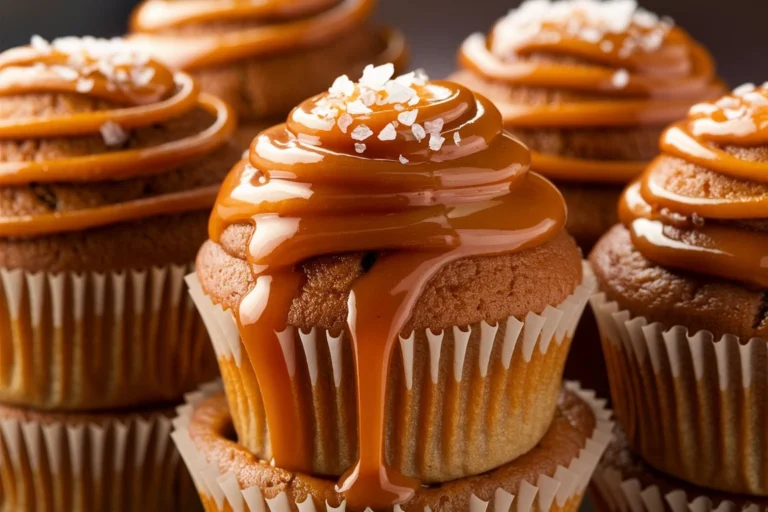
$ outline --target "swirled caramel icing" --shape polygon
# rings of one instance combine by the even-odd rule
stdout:
[[[223,2],[216,0],[145,0],[135,12],[131,20],[132,42],[144,48],[158,58],[175,68],[192,69],[221,65],[241,59],[265,57],[281,53],[313,48],[339,39],[365,25],[375,5],[375,0],[235,0]],[[392,31],[382,30],[380,35],[384,43],[381,57],[395,61],[404,58],[405,47],[399,35]]]
[[[527,147],[503,131],[501,115],[490,101],[453,82],[428,80],[419,71],[394,78],[394,65],[369,66],[358,83],[341,76],[326,93],[306,101],[293,110],[286,123],[264,131],[253,141],[249,157],[238,163],[225,182],[211,216],[210,239],[220,243],[228,227],[245,223],[254,226],[246,254],[256,285],[241,300],[235,311],[241,337],[256,371],[265,406],[274,463],[283,469],[310,472],[313,432],[284,403],[292,397],[291,373],[282,354],[280,334],[286,331],[290,306],[302,283],[298,263],[322,255],[369,251],[379,254],[373,266],[353,284],[348,304],[347,329],[353,343],[356,363],[359,459],[336,486],[352,507],[382,509],[410,500],[420,483],[388,467],[384,456],[386,383],[393,346],[425,284],[448,262],[464,257],[515,252],[543,244],[562,232],[566,211],[562,197],[549,181],[528,170],[530,161]]]
[[[0,187],[8,196],[25,187],[66,184],[84,188],[167,173],[222,146],[234,130],[234,119],[228,107],[216,98],[200,94],[194,81],[186,74],[172,72],[152,59],[136,53],[119,40],[66,38],[49,43],[36,36],[31,45],[6,51],[0,55],[0,109],[5,113],[0,123]],[[0,219],[0,237],[43,235],[81,230],[154,216],[209,208],[215,199],[217,186],[206,186],[123,201],[80,201],[80,207],[42,212],[5,213]],[[206,121],[203,127],[180,138],[163,137],[157,144],[130,141],[131,135],[149,130],[163,131],[163,127],[194,112]],[[37,154],[30,154],[30,148],[37,148]]]
[[[501,111],[507,127],[514,130],[547,129],[571,130],[588,129],[626,129],[644,126],[662,126],[682,118],[693,103],[715,98],[724,92],[716,74],[710,54],[672,21],[641,9],[632,0],[528,0],[497,23],[488,37],[478,33],[469,37],[459,51],[460,66],[485,85],[476,86],[481,91],[487,89]],[[625,183],[640,174],[647,162],[596,160],[534,152],[533,168],[552,179],[616,183]]]
[[[740,282],[760,290],[768,290],[768,83],[758,87],[748,83],[715,102],[700,103],[691,108],[688,118],[671,126],[661,138],[662,155],[653,162],[641,178],[626,190],[620,204],[620,220],[629,229],[633,244],[648,259],[662,265]]]

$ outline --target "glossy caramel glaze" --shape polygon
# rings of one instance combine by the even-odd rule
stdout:
[[[737,281],[762,290],[768,289],[768,231],[760,226],[768,217],[768,162],[760,156],[768,141],[768,84],[758,87],[748,84],[715,102],[695,105],[687,119],[671,126],[662,136],[661,145],[663,154],[653,162],[642,177],[625,191],[620,206],[620,218],[630,231],[633,243],[644,256],[659,264]],[[691,175],[693,168],[700,176]]]
[[[466,40],[459,53],[460,65],[489,84],[502,84],[510,90],[543,91],[551,101],[532,100],[512,94],[510,99],[492,97],[502,113],[506,127],[513,129],[551,129],[608,128],[623,129],[645,125],[663,126],[683,117],[693,103],[718,97],[725,91],[716,76],[712,58],[706,50],[672,22],[638,8],[634,2],[615,1],[536,0],[527,2],[498,22],[489,36],[474,34]],[[533,169],[552,179],[585,182],[626,183],[641,173],[647,162],[589,160],[533,152]]]
[[[41,183],[88,183],[120,180],[162,173],[208,153],[225,143],[234,130],[234,118],[229,108],[217,98],[200,94],[194,81],[186,74],[172,72],[155,61],[132,52],[120,41],[68,38],[49,43],[36,37],[32,45],[9,50],[0,55],[0,97],[23,96],[29,94],[78,94],[105,101],[116,108],[64,115],[0,120],[0,140],[22,140],[43,141],[47,139],[87,136],[102,134],[107,146],[119,146],[128,135],[128,130],[159,124],[198,108],[209,112],[216,120],[201,133],[155,146],[134,149],[121,149],[83,156],[46,160],[0,162],[0,186],[10,187]],[[0,236],[31,236],[82,230],[151,216],[206,209],[212,205],[217,192],[217,187],[207,187],[81,210],[0,218]]]
[[[287,52],[316,47],[343,36],[366,22],[375,6],[375,0],[271,0],[260,2],[241,0],[226,2],[211,0],[145,0],[134,13],[131,21],[132,43],[149,51],[154,56],[175,68],[188,70],[220,65],[241,59],[270,56],[280,52]],[[405,48],[401,35],[389,30],[380,30],[385,48],[382,62],[390,61],[397,62],[405,58]],[[185,30],[191,30],[191,34],[185,34]]]
[[[293,417],[295,408],[282,407],[293,395],[291,370],[284,362],[280,334],[287,331],[288,310],[302,283],[297,264],[320,255],[366,251],[378,254],[371,268],[353,285],[348,304],[347,328],[355,350],[358,409],[359,461],[339,482],[338,488],[353,509],[381,509],[410,500],[420,483],[388,468],[384,459],[385,389],[393,346],[425,284],[444,264],[462,257],[519,251],[545,243],[561,232],[565,221],[565,204],[552,183],[529,171],[529,151],[520,142],[503,132],[500,112],[486,99],[452,82],[429,82],[418,72],[391,80],[395,67],[391,65],[367,68],[359,85],[342,76],[327,93],[310,99],[293,110],[286,123],[266,130],[253,141],[249,158],[240,162],[226,179],[210,220],[210,237],[218,243],[229,226],[246,223],[254,226],[247,253],[255,284],[235,311],[242,340],[255,368],[266,411],[274,463],[285,470],[309,472],[313,431],[304,430],[307,423]]]

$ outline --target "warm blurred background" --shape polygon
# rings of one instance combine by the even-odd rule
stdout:
[[[708,46],[713,52],[723,76],[734,86],[747,81],[761,82],[768,79],[768,72],[761,63],[761,56],[768,48],[768,32],[765,28],[765,21],[768,17],[768,0],[641,0],[640,4],[652,11],[670,16]],[[432,77],[442,77],[453,69],[455,50],[466,35],[474,31],[487,30],[493,22],[510,8],[518,4],[519,0],[380,0],[379,19],[399,27],[405,32],[413,48],[413,65],[428,70]],[[57,36],[90,34],[104,36],[121,34],[124,30],[127,17],[136,0],[0,0],[0,47],[4,48],[26,42],[32,34],[37,33],[49,39]]]

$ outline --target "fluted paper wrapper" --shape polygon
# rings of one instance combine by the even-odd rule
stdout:
[[[535,446],[546,432],[553,417],[562,384],[562,373],[572,337],[594,285],[594,277],[587,269],[584,281],[566,301],[556,307],[548,306],[541,315],[529,312],[522,321],[511,317],[493,326],[484,322],[468,326],[455,326],[436,333],[429,330],[415,333],[397,342],[389,374],[385,450],[388,464],[403,473],[418,476],[423,482],[441,482],[484,472],[511,461]],[[335,336],[317,328],[307,332],[291,328],[280,335],[286,363],[294,379],[294,400],[285,407],[295,406],[316,433],[312,474],[339,475],[355,463],[357,451],[355,368],[351,343],[346,335]],[[257,381],[231,314],[205,296],[194,274],[188,277],[189,288],[209,330],[218,358],[239,442],[261,458],[271,459],[266,417]]]
[[[591,299],[598,322],[607,363],[613,401],[617,419],[623,427],[634,450],[648,463],[657,469],[698,486],[738,494],[768,496],[768,357],[768,341],[761,339],[741,340],[729,334],[718,340],[709,332],[703,331],[690,335],[684,326],[665,327],[657,323],[649,325],[645,318],[634,316],[600,294]]]
[[[73,414],[65,423],[14,418],[0,413],[0,510],[8,511],[115,512],[138,512],[195,511],[201,509],[195,488],[170,437],[172,426],[171,419],[160,412],[130,419],[111,419],[106,415],[79,422]]]
[[[0,402],[51,410],[95,410],[174,401],[216,375],[216,367],[204,325],[184,289],[183,277],[191,266],[169,266],[160,268],[104,273],[28,273],[21,270],[0,269]]]
[[[592,480],[590,494],[598,498],[602,506],[597,506],[598,512],[765,512],[768,508],[756,504],[738,505],[733,502],[725,500],[716,503],[706,496],[694,496],[681,489],[664,492],[656,485],[643,486],[638,479],[625,479],[618,469],[598,467]]]
[[[596,418],[595,429],[577,456],[573,458],[568,466],[558,466],[553,474],[540,474],[535,478],[520,483],[516,496],[499,487],[484,500],[473,494],[469,499],[468,512],[574,512],[578,510],[593,473],[607,447],[613,439],[613,423],[610,419],[612,414],[605,406],[605,401],[597,399],[593,391],[583,390],[575,383],[567,383],[566,388],[575,393],[590,406]],[[190,436],[188,428],[195,406],[221,389],[215,386],[209,386],[200,392],[188,395],[188,406],[179,409],[180,414],[174,423],[175,427],[172,435],[193,478],[206,512],[345,512],[346,502],[333,506],[321,497],[308,494],[302,502],[293,502],[285,491],[277,493],[272,489],[262,489],[257,486],[241,489],[237,475],[233,472],[222,473],[217,463],[207,460]],[[416,511],[405,503],[403,507],[395,506],[393,512]],[[430,512],[430,508],[426,507],[423,512]]]

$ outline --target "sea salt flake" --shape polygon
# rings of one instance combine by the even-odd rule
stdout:
[[[461,137],[459,133],[460,132],[454,132],[453,137],[454,142],[456,146],[459,146],[461,142]]]
[[[409,160],[402,155],[400,155],[399,158],[399,160],[401,164],[405,164],[409,163]]]
[[[355,84],[351,81],[347,75],[342,75],[336,79],[328,91],[332,95],[348,96],[352,95],[355,89]]]
[[[352,139],[359,141],[363,141],[370,137],[374,133],[366,124],[361,124],[352,131],[351,135]]]
[[[395,104],[393,107],[395,111],[402,112],[406,109],[405,108],[403,105],[399,104]]]
[[[410,87],[407,87],[395,81],[390,81],[385,86],[385,90],[387,93],[387,103],[402,103],[410,101],[413,97],[417,97],[417,91]]]
[[[620,69],[613,75],[611,81],[614,86],[615,87],[620,89],[624,88],[628,85],[630,78],[629,72],[625,69]]]
[[[417,95],[416,95],[412,97],[408,103],[409,106],[414,106],[420,103],[420,97]]]
[[[418,110],[411,110],[407,111],[398,114],[397,118],[399,122],[406,126],[412,126],[416,120],[418,115]]]
[[[443,143],[445,142],[445,138],[437,133],[432,133],[430,137],[429,144],[430,149],[434,151],[439,151],[442,147]]]
[[[33,35],[31,38],[30,45],[35,49],[41,52],[46,54],[51,53],[52,47],[48,41],[38,35]]]
[[[416,123],[412,125],[412,133],[419,143],[420,142],[426,137],[426,132],[420,124]]]
[[[424,127],[427,133],[434,134],[440,134],[444,126],[444,121],[442,118],[438,118],[433,121],[428,121],[424,123]]]
[[[345,113],[339,117],[337,123],[341,131],[346,134],[349,127],[353,122],[353,118],[349,113]]]
[[[394,123],[389,123],[381,131],[378,136],[379,140],[384,141],[388,141],[395,140],[397,135],[396,127]]]
[[[387,63],[376,67],[369,64],[364,70],[363,75],[359,81],[360,85],[365,86],[377,91],[382,89],[390,80],[394,74],[395,70],[393,63]]]
[[[376,102],[377,98],[376,92],[370,89],[365,88],[360,95],[360,100],[364,105],[368,107],[372,105]]]
[[[77,81],[75,88],[77,92],[82,93],[87,93],[93,90],[95,83],[93,79],[86,79],[82,78]]]
[[[72,81],[76,80],[81,76],[78,72],[66,66],[54,65],[50,69],[60,77],[65,80]]]
[[[108,121],[102,125],[100,129],[101,134],[106,145],[110,147],[121,146],[128,140],[128,133],[118,124],[112,121]]]
[[[372,113],[372,110],[368,107],[359,99],[352,102],[347,105],[347,113],[354,115],[363,115]]]
[[[746,83],[738,87],[733,90],[733,94],[737,96],[743,96],[756,90],[756,86],[752,83]]]
[[[358,153],[363,153],[366,149],[366,145],[361,143],[355,143],[354,148],[355,146],[355,151]]]

